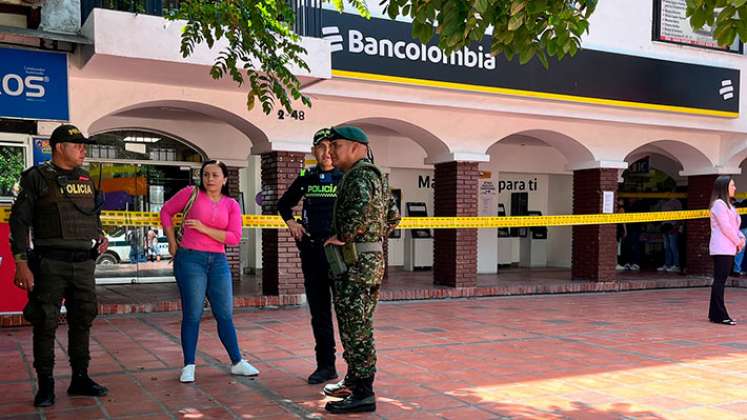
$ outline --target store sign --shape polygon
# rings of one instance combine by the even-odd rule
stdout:
[[[517,58],[510,62],[503,57],[494,57],[489,54],[490,37],[447,55],[433,42],[424,45],[411,37],[411,23],[373,18],[365,19],[355,15],[323,10],[322,36],[331,43],[333,76],[340,77],[536,98],[736,118],[739,112],[740,70],[676,62],[585,49],[559,62],[551,60],[549,69],[545,69],[536,59],[525,65],[519,65]]]
[[[655,40],[732,52],[742,54],[743,48],[741,40],[737,37],[732,45],[727,48],[719,46],[713,37],[713,29],[707,26],[705,26],[699,30],[695,30],[691,27],[688,16],[686,16],[687,4],[686,0],[655,0],[654,35]]]
[[[69,116],[67,58],[66,54],[7,48],[0,48],[0,117],[27,119],[68,121]]]

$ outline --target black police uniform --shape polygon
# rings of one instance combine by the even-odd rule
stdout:
[[[330,237],[332,214],[337,192],[337,186],[343,175],[337,168],[326,172],[317,166],[309,169],[304,169],[278,201],[278,211],[284,221],[293,219],[293,209],[303,197],[302,223],[307,233],[301,241],[297,243],[300,251],[305,290],[311,314],[311,324],[316,343],[315,350],[318,369],[335,369],[335,346],[332,315],[332,298],[331,294],[333,282],[329,277],[328,266],[324,251],[324,241]]]
[[[68,351],[73,377],[68,394],[103,396],[107,390],[88,378],[90,328],[97,313],[94,270],[98,239],[102,233],[96,188],[88,173],[81,169],[64,170],[49,162],[23,171],[20,181],[21,190],[12,207],[10,216],[11,248],[18,261],[26,259],[34,277],[34,287],[28,294],[28,302],[24,309],[24,318],[33,325],[33,343],[34,367],[39,378],[40,391],[35,401],[36,406],[54,404],[53,379],[55,336],[63,297],[67,311],[68,335]],[[33,238],[34,250],[30,249],[29,232]]]

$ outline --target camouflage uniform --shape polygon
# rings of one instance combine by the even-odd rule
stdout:
[[[348,272],[335,280],[335,309],[337,314],[341,339],[344,350],[343,356],[349,366],[346,381],[373,379],[376,369],[376,358],[373,334],[373,315],[378,300],[380,287],[385,270],[384,252],[363,252],[358,254],[358,262],[348,266]],[[389,191],[388,182],[380,170],[367,159],[361,159],[345,174],[338,190],[338,196],[334,210],[333,231],[341,241],[347,244],[381,242],[399,220],[399,213]]]

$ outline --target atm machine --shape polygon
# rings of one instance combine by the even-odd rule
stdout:
[[[539,227],[531,227],[528,234],[520,239],[520,258],[519,267],[547,267],[547,240],[548,234],[547,227],[541,226]],[[543,214],[539,211],[528,211],[528,216],[540,216]]]
[[[428,270],[432,268],[433,262],[433,237],[430,229],[409,229],[404,236],[404,270],[410,271]],[[406,208],[406,215],[409,217],[428,217],[426,203],[422,202],[407,202],[405,206]]]
[[[509,228],[498,228],[498,266],[511,266],[513,257],[512,258],[513,239],[511,238]],[[502,217],[507,216],[504,204],[500,203],[499,202],[497,216]]]

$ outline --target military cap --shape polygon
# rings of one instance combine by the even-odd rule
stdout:
[[[85,137],[75,125],[63,124],[55,129],[51,135],[50,140],[50,146],[53,147],[59,143],[68,143],[91,144],[95,144],[94,140]]]
[[[364,131],[357,127],[349,125],[333,127],[332,126],[331,130],[333,134],[333,139],[342,139],[360,143],[363,144],[368,144],[368,138]]]
[[[333,136],[332,130],[329,128],[322,128],[315,133],[313,139],[313,146],[316,146],[321,142],[325,140],[331,140]]]

